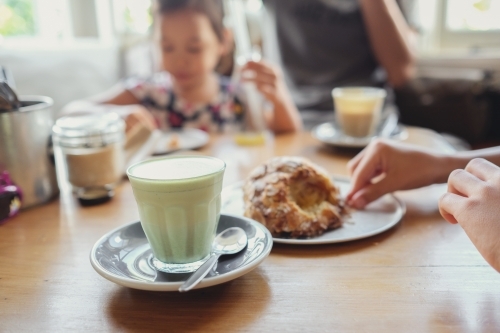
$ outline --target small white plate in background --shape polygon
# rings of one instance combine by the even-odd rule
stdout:
[[[180,150],[184,150],[197,149],[202,147],[209,142],[209,135],[205,132],[198,129],[187,128],[177,131],[171,131],[162,133],[161,137],[157,140],[156,146],[153,152],[154,155],[160,155],[169,153],[175,151]]]

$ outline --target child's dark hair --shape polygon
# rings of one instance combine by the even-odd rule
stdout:
[[[224,14],[222,0],[157,0],[157,12],[160,14],[168,14],[179,10],[190,9],[203,14],[208,17],[214,31],[221,42],[224,38],[224,26],[223,22]]]

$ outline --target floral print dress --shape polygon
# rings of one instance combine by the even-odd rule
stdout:
[[[144,106],[150,111],[156,121],[158,128],[165,131],[183,128],[197,128],[211,133],[220,132],[231,132],[241,129],[244,119],[244,106],[237,90],[231,83],[229,78],[220,76],[219,81],[220,91],[210,104],[195,104],[184,101],[174,93],[172,84],[169,74],[165,72],[160,72],[148,79],[130,78],[125,81],[125,89],[131,92],[140,102]]]

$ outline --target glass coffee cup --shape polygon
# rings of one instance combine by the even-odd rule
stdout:
[[[220,216],[222,182],[226,164],[220,159],[204,156],[175,156],[165,158],[153,159],[138,163],[128,168],[127,172],[139,210],[141,224],[151,247],[153,253],[152,264],[158,270],[169,273],[185,273],[195,271],[208,259],[211,250]]]
[[[371,87],[344,87],[340,88],[336,88],[332,90],[332,96],[334,100],[336,119],[343,133],[348,136],[361,138],[374,135],[381,118],[381,113],[385,98],[387,94],[384,89]]]

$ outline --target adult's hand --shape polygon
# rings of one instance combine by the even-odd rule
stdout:
[[[348,168],[352,178],[352,187],[347,196],[347,201],[350,206],[361,210],[369,203],[386,194],[394,191],[411,189],[429,185],[435,182],[445,182],[450,170],[447,158],[429,150],[412,145],[377,139],[369,145],[348,163]]]
[[[485,159],[474,159],[466,166],[465,170],[456,170],[451,173],[448,182],[448,192],[441,197],[439,203],[439,208],[442,215],[448,222],[460,224],[478,250],[490,265],[500,272],[500,168]]]

